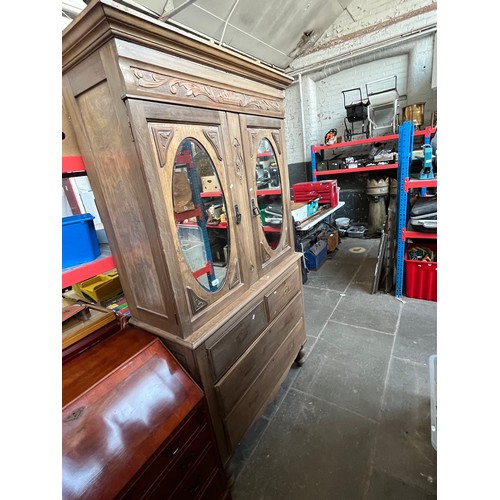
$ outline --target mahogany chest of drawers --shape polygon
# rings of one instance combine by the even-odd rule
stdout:
[[[157,337],[132,326],[127,327],[64,363],[62,373],[62,499],[148,498],[189,500],[196,499],[230,499],[227,482],[215,441],[204,394]]]

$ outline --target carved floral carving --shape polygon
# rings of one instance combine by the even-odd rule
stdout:
[[[208,304],[208,302],[201,298],[189,287],[187,287],[187,289],[190,305],[193,312],[195,314],[205,308]]]
[[[222,161],[222,157],[221,153],[220,142],[219,137],[217,131],[208,129],[203,129],[203,133],[204,135],[213,147],[217,156],[217,158],[221,161]]]
[[[159,129],[153,128],[153,134],[161,167],[164,167],[166,162],[166,154],[168,147],[173,135],[173,130],[168,128],[163,128]]]
[[[241,93],[208,85],[190,81],[136,68],[133,68],[133,73],[139,87],[148,88],[155,88],[166,86],[171,94],[176,95],[182,92],[185,97],[204,98],[220,104],[224,104],[246,108],[251,108],[277,112],[281,111],[281,107],[280,102],[259,98]]]
[[[241,150],[241,145],[236,136],[233,140],[232,144],[235,150],[235,168],[236,172],[241,184],[243,177],[242,168],[243,162],[243,158]]]
[[[254,132],[249,132],[250,146],[250,155],[253,160],[254,154],[255,149],[256,151],[256,138],[257,134]]]

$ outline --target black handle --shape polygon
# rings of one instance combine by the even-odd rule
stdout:
[[[239,210],[239,208],[237,204],[235,204],[234,207],[235,210],[236,224],[240,224],[241,220],[241,214]]]
[[[256,217],[260,215],[259,209],[258,208],[255,203],[255,199],[253,197],[251,200],[251,209],[254,217]]]

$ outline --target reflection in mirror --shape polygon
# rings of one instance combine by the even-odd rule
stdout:
[[[173,171],[173,191],[172,196],[177,227],[177,233],[182,253],[193,275],[204,289],[214,292],[221,288],[225,280],[227,267],[229,260],[229,230],[225,200],[220,181],[213,163],[207,151],[198,141],[192,138],[185,138],[177,149]]]
[[[256,171],[256,179],[258,206],[262,228],[269,246],[273,249],[277,247],[281,236],[282,220],[282,200],[281,181],[277,162],[272,145],[267,138],[262,138],[259,144],[257,156]]]

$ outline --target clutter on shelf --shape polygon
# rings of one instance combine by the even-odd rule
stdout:
[[[412,244],[407,247],[404,260],[405,268],[405,296],[423,300],[437,301],[437,246],[434,242],[423,245]]]
[[[435,233],[437,230],[437,195],[432,196],[418,197],[411,207],[408,225],[408,230],[414,231]]]
[[[437,258],[436,256],[436,252],[428,247],[415,246],[411,246],[407,251],[407,260],[416,260],[424,262],[436,262]]]

